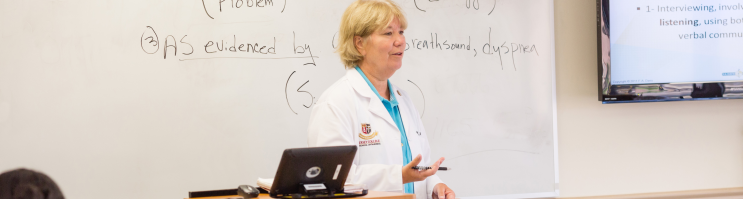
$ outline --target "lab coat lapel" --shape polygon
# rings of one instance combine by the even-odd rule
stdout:
[[[393,86],[393,90],[396,95],[399,105],[400,112],[402,121],[405,128],[406,134],[411,152],[413,158],[419,154],[421,154],[419,138],[420,129],[417,128],[417,120],[413,117],[418,117],[418,113],[413,113],[411,108],[412,104],[408,104],[408,96],[402,96],[406,94],[402,92],[395,86]],[[420,162],[423,164],[424,162]]]
[[[396,125],[384,106],[373,91],[371,89],[359,72],[354,69],[349,69],[351,70],[347,70],[347,75],[352,86],[356,92],[365,97],[369,99],[369,105],[368,109],[371,113],[384,120],[390,125],[396,129]],[[399,133],[399,130],[395,131]]]

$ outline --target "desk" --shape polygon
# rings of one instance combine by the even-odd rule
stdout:
[[[392,192],[369,191],[366,196],[358,197],[350,197],[356,199],[415,199],[415,194],[409,194]],[[229,199],[227,198],[234,199],[239,199],[243,197],[236,195],[230,196],[222,196],[208,197],[192,198],[195,199]],[[257,199],[273,199],[267,194],[260,194]],[[185,199],[190,199],[189,197]]]

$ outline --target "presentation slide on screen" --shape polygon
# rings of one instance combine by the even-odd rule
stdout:
[[[615,85],[632,84],[739,81],[743,81],[743,0],[640,0],[615,0],[610,3],[609,29],[611,48],[611,83]]]

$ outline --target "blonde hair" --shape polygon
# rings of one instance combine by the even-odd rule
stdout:
[[[337,50],[343,63],[347,69],[352,68],[359,64],[364,58],[356,48],[354,41],[354,36],[360,36],[365,42],[367,37],[376,31],[384,28],[391,23],[394,18],[398,19],[402,29],[407,29],[407,21],[399,6],[390,0],[357,0],[346,9],[341,20],[339,35],[339,45]]]

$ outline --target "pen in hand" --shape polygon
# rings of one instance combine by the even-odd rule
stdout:
[[[415,166],[413,167],[412,168],[412,169],[423,170],[427,170],[432,169],[431,167]],[[452,170],[452,168],[444,167],[439,167],[438,169],[439,171],[443,171]]]

